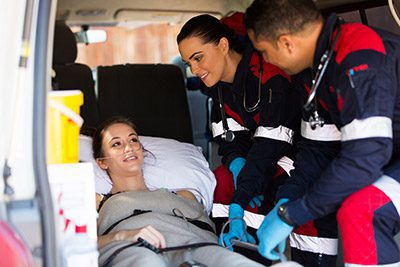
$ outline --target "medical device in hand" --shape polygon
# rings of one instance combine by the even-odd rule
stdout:
[[[232,241],[232,245],[235,246],[241,247],[244,248],[255,251],[258,251],[258,245],[256,244],[254,244],[246,242],[241,241],[237,239],[233,239]]]
[[[231,241],[232,245],[231,246],[236,246],[240,247],[254,251],[258,251],[258,245],[252,243],[241,241],[241,239],[244,235],[245,234],[238,239],[232,239]],[[223,240],[222,236],[224,232],[225,227],[230,223],[231,219],[224,223],[221,230],[220,238],[222,241],[221,243],[223,247],[224,247],[229,248],[229,246],[227,247],[225,245],[223,242]],[[286,262],[288,261],[287,258],[284,253],[279,253],[281,263],[282,262]],[[240,219],[244,221],[244,224],[247,229],[247,226],[243,218],[234,218],[234,220]],[[246,232],[245,230],[244,233]]]

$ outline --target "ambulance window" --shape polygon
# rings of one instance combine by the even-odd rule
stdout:
[[[144,23],[136,22],[128,24],[109,27],[97,27],[91,26],[90,29],[98,29],[105,30],[107,34],[107,38],[106,42],[86,45],[82,43],[78,44],[78,54],[76,62],[84,63],[90,66],[92,69],[102,65],[106,66],[118,64],[135,63],[170,63],[173,57],[180,53],[176,44],[176,36],[182,26],[181,24],[155,23]],[[75,32],[81,30],[78,26],[71,29]]]
[[[395,33],[400,34],[400,27],[396,23],[387,5],[383,6],[365,9],[365,12],[368,23],[369,26],[379,28]],[[358,10],[344,13],[338,13],[339,16],[343,17],[346,21],[357,22],[361,23],[361,17],[360,12]]]
[[[367,18],[370,26],[379,28],[398,34],[400,34],[400,28],[396,23],[391,13],[390,12],[389,8],[386,4],[386,6],[377,7],[375,8],[371,8],[366,10]]]
[[[337,14],[341,17],[346,21],[351,22],[356,22],[361,23],[361,19],[360,15],[358,11],[350,11],[352,12],[341,13]]]

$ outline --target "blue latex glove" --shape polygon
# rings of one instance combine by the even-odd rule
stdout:
[[[249,203],[249,206],[250,204],[251,208],[255,208],[255,206],[260,207],[262,203],[263,199],[264,201],[264,196],[262,195],[257,195],[259,196],[255,196]]]
[[[239,239],[244,242],[255,243],[255,239],[248,233],[246,231],[244,222],[242,219],[244,215],[244,211],[242,207],[239,205],[234,203],[230,205],[229,210],[229,217],[230,221],[229,226],[229,232],[227,233],[222,234],[222,238],[224,242],[226,247],[230,250],[233,251],[231,239]],[[222,242],[220,238],[219,242],[222,246]]]
[[[235,191],[237,188],[237,178],[240,172],[244,165],[245,165],[246,161],[245,159],[241,157],[237,157],[230,163],[229,168],[229,169],[233,175],[234,185]],[[264,198],[263,194],[258,196],[254,197],[249,203],[252,208],[256,207],[254,206],[260,207]]]
[[[272,211],[268,213],[260,227],[257,232],[257,236],[260,242],[259,245],[259,253],[263,256],[271,260],[280,260],[280,255],[284,252],[286,241],[286,239],[292,231],[293,227],[282,221],[279,217],[277,213],[279,206],[288,201],[288,199],[280,199],[277,204]],[[273,249],[278,246],[279,254]]]
[[[230,170],[233,176],[235,190],[237,187],[237,178],[240,172],[244,165],[245,165],[246,161],[245,159],[241,157],[237,157],[231,162],[229,166],[229,170]]]
[[[237,178],[244,165],[246,164],[246,160],[245,159],[241,157],[238,157],[233,160],[232,161],[230,165],[229,163],[229,169],[231,172],[233,176],[233,184],[235,187],[235,191],[237,187]],[[264,200],[264,196],[262,195],[258,195],[260,196],[256,196],[251,200],[250,201],[250,207],[254,208],[255,206],[260,207],[263,200]]]

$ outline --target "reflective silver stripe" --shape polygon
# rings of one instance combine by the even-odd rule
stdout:
[[[315,253],[322,253],[328,255],[337,255],[338,247],[338,239],[334,238],[323,238],[319,237],[302,235],[291,232],[289,240],[290,240],[290,246],[298,249],[303,251],[307,251]]]
[[[232,118],[227,118],[227,122],[229,130],[234,131],[242,131],[244,130],[248,131],[248,129],[242,126]],[[213,136],[215,139],[215,137],[223,134],[224,132],[223,125],[222,121],[221,121],[217,123],[213,122],[212,125],[212,130]]]
[[[301,128],[301,135],[305,138],[312,140],[321,141],[340,141],[341,139],[341,133],[336,126],[337,125],[331,124],[326,124],[322,127],[317,126],[314,130],[311,127],[310,123],[303,120],[302,119]]]
[[[379,116],[375,116],[360,120],[355,119],[351,122],[341,128],[342,136],[342,141],[347,141],[375,137],[383,137],[392,138],[392,122],[390,118],[386,117]]]
[[[246,225],[255,229],[258,229],[263,221],[265,217],[264,215],[258,214],[245,210],[244,213],[244,219],[246,223]],[[213,203],[212,212],[212,214],[214,218],[225,217],[229,217],[229,205],[226,205],[218,203]]]
[[[357,264],[345,263],[345,267],[400,267],[400,262],[396,262],[398,263],[387,264],[373,265],[369,265]]]
[[[277,163],[281,168],[285,170],[285,171],[290,177],[290,171],[294,169],[295,167],[292,165],[294,164],[293,160],[285,156],[281,158]]]
[[[391,200],[397,211],[400,217],[400,193],[399,195],[400,189],[400,183],[395,180],[387,175],[383,175],[383,176],[373,183],[373,185],[379,189],[388,196]]]
[[[256,130],[254,136],[255,137],[261,137],[266,138],[283,141],[292,144],[294,132],[290,129],[286,127],[282,126],[276,127],[278,128],[269,127],[265,127],[259,126]]]

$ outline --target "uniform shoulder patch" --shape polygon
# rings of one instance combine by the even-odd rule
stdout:
[[[366,50],[371,50],[376,51],[383,54],[387,54],[382,40],[376,32],[370,28],[366,26],[359,23],[348,23],[343,25],[342,26],[342,31],[337,44],[335,48],[336,56],[335,60],[339,64],[350,54],[357,51]],[[333,38],[337,33],[335,31]]]

